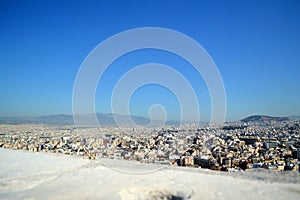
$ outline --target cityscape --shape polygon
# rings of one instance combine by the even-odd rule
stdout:
[[[62,199],[155,200],[178,200],[261,199],[265,200],[300,199],[300,18],[300,0],[288,0],[215,1],[207,0],[153,0],[149,1],[131,0],[88,0],[26,0],[0,0],[0,9],[0,199],[11,200]]]
[[[37,124],[33,125],[1,125],[0,142],[0,147],[37,152],[43,152],[56,153],[79,156],[90,160],[105,158],[137,161],[143,163],[153,163],[163,165],[203,168],[214,170],[234,172],[240,170],[248,170],[260,168],[267,170],[283,172],[288,171],[299,172],[300,156],[300,125],[298,120],[290,120],[286,118],[262,116],[251,116],[240,121],[227,123],[222,125],[196,124],[185,124],[176,126],[154,127],[120,128],[116,126],[105,127],[101,128],[76,128],[70,125],[61,126]]]

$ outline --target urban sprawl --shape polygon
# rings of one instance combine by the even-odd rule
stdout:
[[[263,168],[267,170],[282,171],[289,171],[299,172],[300,150],[300,125],[299,121],[294,120],[269,120],[265,121],[241,122],[227,123],[222,125],[194,124],[188,124],[177,126],[167,126],[163,128],[144,127],[130,128],[105,127],[99,128],[75,128],[71,126],[29,125],[8,125],[4,124],[0,125],[0,147],[31,151],[36,152],[50,152],[81,156],[88,159],[99,159],[104,158],[133,160],[145,163],[153,163],[204,168],[215,170],[227,171],[248,170],[256,168]]]

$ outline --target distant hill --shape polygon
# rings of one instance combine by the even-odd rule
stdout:
[[[22,124],[37,124],[60,125],[74,125],[73,115],[61,114],[56,114],[54,115],[48,115],[32,117],[0,117],[0,124],[11,124],[15,125]],[[136,124],[142,126],[146,126],[151,124],[151,126],[157,126],[162,125],[164,121],[156,120],[152,121],[148,118],[143,117],[139,116],[129,115],[125,115],[106,113],[96,113],[97,118],[100,126],[113,126],[117,125],[115,118],[116,118],[119,125],[126,126],[132,126],[132,120]],[[90,114],[85,115],[80,115],[80,122],[85,126],[89,126],[93,127],[98,126],[90,122],[94,120],[93,119],[94,115]],[[180,121],[172,120],[163,124],[167,125],[176,125],[180,124]]]
[[[290,119],[295,120],[300,120],[300,116],[289,116]]]
[[[49,115],[33,117],[0,117],[0,124],[16,124],[14,125],[21,124],[39,124],[60,125],[73,125],[74,123],[73,116],[71,115],[61,114],[57,114],[55,115]],[[122,125],[131,124],[131,120],[133,120],[136,124],[141,125],[147,125],[149,124],[151,120],[147,118],[138,116],[123,115],[115,114],[116,119],[117,117],[117,122],[121,124]],[[96,115],[99,122],[101,126],[112,125],[116,125],[116,122],[113,114],[111,114],[97,113]],[[88,121],[89,122],[92,116],[93,115],[83,115],[81,119],[83,119],[85,124],[89,125]]]
[[[247,122],[245,123],[249,122],[262,121],[271,121],[269,120],[278,121],[285,121],[290,119],[287,117],[275,117],[263,115],[252,115],[254,116],[250,116],[245,118],[240,121],[243,122]]]

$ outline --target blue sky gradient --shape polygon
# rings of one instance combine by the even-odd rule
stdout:
[[[72,94],[74,81],[78,70],[82,62],[92,49],[102,41],[115,34],[129,29],[148,26],[169,28],[183,33],[193,38],[205,48],[217,65],[223,78],[227,96],[227,120],[236,120],[252,114],[264,114],[278,116],[300,115],[300,1],[294,1],[174,1],[20,1],[0,0],[0,84],[1,88],[0,99],[0,116],[19,116],[42,115],[62,113],[72,114]],[[96,96],[96,107],[98,112],[110,112],[110,98],[112,89],[119,78],[131,68],[144,63],[155,62],[169,65],[184,75],[191,83],[198,96],[202,120],[207,120],[210,116],[210,96],[203,80],[190,65],[176,55],[156,50],[142,50],[125,55],[114,62],[99,83]],[[149,107],[153,104],[159,103],[165,106],[169,119],[176,119],[179,115],[178,101],[167,89],[154,85],[141,87],[131,98],[130,107],[132,114],[143,116],[147,116]]]

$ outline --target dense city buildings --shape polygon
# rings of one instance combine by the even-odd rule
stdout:
[[[161,128],[148,127],[128,128],[107,127],[101,128],[74,128],[73,126],[27,125],[0,125],[0,147],[5,148],[9,148],[39,152],[50,152],[81,156],[88,159],[99,159],[104,158],[134,160],[146,163],[152,163],[194,167],[225,171],[248,170],[256,168],[262,168],[277,171],[299,171],[300,151],[300,123],[296,120],[269,120],[256,120],[247,122],[243,121],[221,124],[223,125],[193,124],[187,124],[179,126],[168,126]]]

